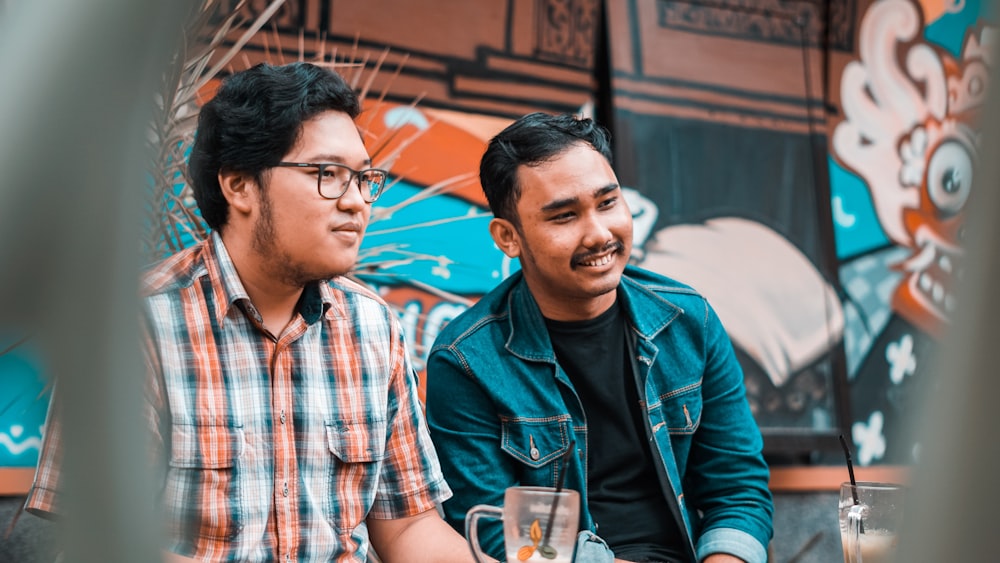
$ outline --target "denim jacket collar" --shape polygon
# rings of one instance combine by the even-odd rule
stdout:
[[[555,363],[556,359],[541,312],[526,283],[521,272],[516,272],[509,281],[513,286],[508,295],[510,335],[505,347],[509,352],[525,360]],[[652,339],[663,330],[678,316],[683,313],[682,309],[630,277],[630,268],[626,268],[618,289],[618,295],[631,327],[641,339],[648,340]]]

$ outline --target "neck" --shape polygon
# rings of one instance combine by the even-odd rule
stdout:
[[[539,293],[532,291],[534,297],[544,318],[556,321],[581,321],[595,318],[607,311],[613,306],[617,298],[617,291],[613,290],[597,297],[592,297],[584,299],[553,299],[539,298]],[[532,285],[528,284],[529,291]]]
[[[252,247],[249,242],[239,237],[226,235],[224,230],[221,236],[239,277],[252,303],[261,316],[264,327],[275,336],[279,336],[294,316],[297,304],[304,288],[301,284],[290,283],[274,273],[268,263]]]

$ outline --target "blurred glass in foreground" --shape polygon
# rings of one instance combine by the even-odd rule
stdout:
[[[144,425],[138,423],[143,368],[136,337],[139,209],[144,185],[143,168],[149,157],[142,149],[155,86],[181,36],[183,15],[196,4],[189,0],[167,2],[16,0],[0,3],[0,172],[0,321],[6,329],[28,335],[63,394],[66,425],[67,513],[59,528],[67,562],[129,562],[158,560],[157,537],[148,472],[139,469],[145,462]]]
[[[1000,226],[996,219],[1000,214],[1000,160],[995,156],[1000,148],[1000,103],[997,73],[992,73],[989,98],[982,122],[984,134],[982,155],[988,155],[979,162],[970,203],[972,214],[963,237],[968,250],[965,279],[960,279],[956,294],[960,296],[954,323],[947,332],[936,363],[940,371],[948,367],[922,397],[921,408],[911,415],[920,440],[919,462],[914,467],[912,487],[901,541],[899,561],[914,562],[971,561],[996,561],[996,516],[1000,501],[1000,445],[995,432],[1000,425],[1000,371],[996,366],[998,325],[1000,321],[1000,293],[995,289],[1000,276]]]

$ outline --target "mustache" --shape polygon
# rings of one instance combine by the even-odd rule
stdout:
[[[599,255],[604,254],[610,251],[620,254],[624,251],[624,244],[617,239],[606,244],[601,248],[595,251],[591,251],[574,255],[571,262],[574,266],[580,263],[588,260]]]

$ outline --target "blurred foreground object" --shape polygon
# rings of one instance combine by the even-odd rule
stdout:
[[[995,281],[1000,278],[1000,255],[997,251],[1000,228],[994,217],[1000,212],[1000,160],[987,157],[979,163],[981,169],[975,180],[969,225],[965,238],[968,249],[966,276],[960,283],[957,294],[962,296],[958,304],[954,326],[946,336],[937,361],[937,366],[949,366],[948,378],[939,378],[940,385],[928,388],[919,410],[913,413],[912,423],[916,424],[923,446],[914,473],[911,509],[907,511],[899,561],[994,561],[996,548],[994,524],[1000,499],[1000,482],[997,477],[1000,466],[1000,444],[995,437],[995,430],[1000,423],[997,399],[1000,395],[1000,382],[995,365],[997,323],[1000,318],[1000,297],[995,288]],[[997,97],[997,77],[994,73],[990,86],[991,90],[983,121],[985,155],[994,155],[1000,146],[1000,102]]]
[[[73,400],[63,405],[66,427],[67,504],[71,513],[62,526],[67,561],[127,562],[156,560],[157,541],[146,474],[134,470],[134,460],[143,460],[144,442],[139,416],[142,365],[136,338],[139,203],[146,155],[141,142],[151,114],[152,94],[180,34],[185,14],[196,4],[190,1],[157,3],[105,0],[84,3],[37,0],[7,4],[0,26],[0,53],[9,54],[0,63],[5,85],[0,93],[0,167],[6,175],[0,185],[0,320],[31,334],[46,362],[47,371]]]

